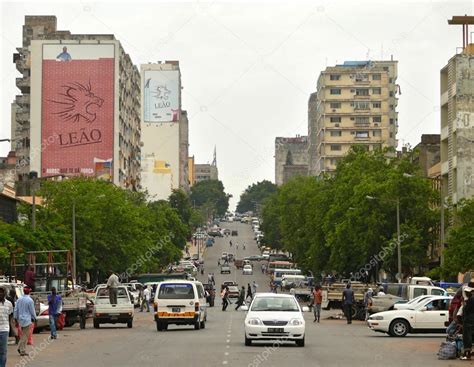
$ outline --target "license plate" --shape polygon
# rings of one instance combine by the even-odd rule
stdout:
[[[174,307],[173,309],[172,307],[172,312],[177,313],[181,312],[180,308]]]
[[[281,333],[285,330],[282,328],[268,328],[268,332],[273,333]]]
[[[111,320],[115,320],[118,319],[118,315],[111,315],[110,318]]]

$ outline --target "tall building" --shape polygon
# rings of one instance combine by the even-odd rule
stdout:
[[[216,165],[210,164],[195,164],[194,168],[195,170],[195,183],[208,180],[218,180],[218,170]]]
[[[307,176],[308,172],[308,136],[301,136],[297,135],[296,137],[275,137],[275,182],[279,187],[289,181],[292,177],[299,176]]]
[[[474,44],[467,44],[461,53],[454,55],[441,71],[441,172],[443,179],[442,190],[443,197],[448,199],[451,204],[456,205],[462,198],[472,198],[474,194]]]
[[[362,145],[369,150],[397,146],[396,138],[398,122],[398,114],[396,110],[398,100],[396,96],[398,89],[396,82],[397,76],[397,61],[347,61],[342,64],[327,68],[318,76],[317,91],[311,95],[308,103],[309,167],[309,174],[317,176],[334,171],[338,162],[349,150],[352,145]]]
[[[195,180],[195,159],[193,155],[192,157],[188,157],[188,183],[190,187],[194,184]]]
[[[23,28],[23,44],[13,56],[16,68],[23,76],[16,79],[16,84],[21,92],[16,98],[12,106],[12,136],[18,164],[17,177],[17,192],[24,196],[29,190],[29,171],[36,171],[39,177],[58,176],[88,176],[104,179],[122,187],[137,190],[140,184],[140,101],[139,97],[140,83],[139,71],[114,35],[78,34],[57,30],[57,20],[55,16],[26,16]]]
[[[418,151],[415,161],[419,166],[424,176],[425,177],[429,177],[429,172],[431,168],[435,165],[440,162],[440,134],[423,134],[421,137],[421,142],[415,146],[414,150]]]
[[[181,74],[178,61],[166,61],[164,62],[145,64],[141,65],[142,91],[141,127],[142,137],[142,188],[148,191],[151,200],[167,199],[173,189],[189,190],[188,175],[188,148],[189,144],[188,131],[189,131],[187,113],[181,109]]]

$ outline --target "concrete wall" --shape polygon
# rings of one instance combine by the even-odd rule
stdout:
[[[297,136],[295,137],[277,137],[275,140],[275,183],[279,186],[284,184],[291,175],[291,174],[284,174],[284,167],[294,165],[298,166],[302,165],[307,167],[308,163],[308,136]],[[291,168],[287,168],[287,172],[291,172]],[[286,162],[289,158],[292,162]]]

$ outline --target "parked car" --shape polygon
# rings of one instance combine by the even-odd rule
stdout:
[[[93,312],[93,322],[94,328],[99,328],[100,324],[107,323],[126,323],[128,328],[132,328],[133,325],[134,309],[129,293],[126,286],[121,286],[117,287],[117,304],[111,304],[109,300],[109,289],[105,286],[99,286],[96,292],[95,302]]]
[[[221,268],[220,273],[223,274],[225,273],[230,274],[231,272],[230,266],[226,263],[222,265],[221,264]]]
[[[158,286],[154,301],[154,308],[157,331],[167,330],[169,324],[184,325],[194,325],[194,329],[197,330],[204,328],[207,320],[207,307],[205,293],[202,283],[197,281],[175,280],[161,282]]]
[[[43,303],[39,303],[40,309],[38,314],[36,318],[36,321],[34,329],[34,333],[39,333],[44,330],[48,328],[49,328],[49,314],[48,309],[49,311],[49,306]]]
[[[251,346],[253,341],[262,340],[276,340],[295,341],[298,347],[304,347],[305,343],[305,321],[302,312],[308,311],[308,307],[301,308],[294,296],[285,294],[263,293],[257,293],[249,308],[245,305],[241,307],[241,310],[248,311],[244,322],[245,334],[245,346]]]
[[[386,333],[395,337],[402,337],[410,333],[446,333],[445,323],[449,318],[449,313],[448,311],[449,303],[452,298],[448,296],[435,296],[419,303],[414,309],[394,310],[381,312],[371,315],[368,320],[368,327],[374,331]]]
[[[222,260],[227,260],[227,257],[228,253],[226,252],[222,252],[221,257]]]
[[[234,236],[238,236],[238,231],[236,230],[232,230],[231,235]]]
[[[253,269],[251,265],[244,265],[242,274],[245,275],[252,275],[253,273]]]
[[[252,256],[248,256],[243,259],[245,260],[254,261],[258,261],[262,260],[262,257],[259,255],[250,255]]]

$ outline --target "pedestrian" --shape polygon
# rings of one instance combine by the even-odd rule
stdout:
[[[250,296],[250,300],[254,299],[253,298],[252,291],[250,283],[248,283],[247,291],[247,295],[245,299],[247,300]]]
[[[208,273],[208,283],[211,284],[212,284],[212,274],[210,273]]]
[[[142,302],[140,308],[140,312],[143,312],[144,306],[146,306],[147,312],[150,312],[150,305],[149,305],[151,293],[149,286],[146,286],[144,290],[143,291],[143,297]]]
[[[15,306],[14,313],[14,318],[17,326],[21,327],[21,335],[18,347],[18,353],[22,356],[26,356],[26,345],[29,337],[30,331],[30,327],[32,323],[36,322],[36,315],[35,310],[34,303],[33,299],[29,296],[30,288],[26,287],[24,289],[24,295],[18,299]]]
[[[243,246],[243,250],[246,250],[246,244],[244,242]]]
[[[13,316],[13,309],[10,315],[10,336],[14,337],[15,339],[15,344],[17,345],[19,341],[18,331],[16,327],[15,328],[15,324]],[[9,292],[9,294],[6,298],[12,305],[14,310],[17,298],[15,289],[11,288]]]
[[[449,335],[454,335],[454,334],[458,328],[458,325],[457,314],[463,302],[462,287],[458,289],[458,290],[451,301],[449,305],[449,310],[448,308],[450,325],[447,327],[446,332]]]
[[[57,331],[56,326],[58,318],[61,313],[62,309],[62,299],[60,295],[58,295],[55,287],[51,287],[51,293],[47,297],[48,303],[49,309],[48,307],[49,322],[51,335],[51,339],[57,339]]]
[[[242,286],[240,291],[235,310],[237,311],[244,303],[245,301],[245,288],[246,287]]]
[[[254,281],[253,280],[252,287],[252,293],[255,295],[257,292],[258,284]]]
[[[238,243],[236,243],[236,250],[238,250]]]
[[[385,296],[386,294],[383,287],[380,287],[378,291],[377,296]]]
[[[30,288],[33,293],[35,290],[35,274],[34,270],[32,266],[28,266],[27,270],[25,271],[24,284]]]
[[[366,313],[365,317],[365,321],[367,321],[369,316],[369,307],[370,299],[373,297],[374,293],[372,288],[368,288],[368,289],[364,296],[364,305]]]
[[[222,304],[222,311],[226,311],[227,308],[229,303],[228,296],[228,290],[229,290],[227,286],[222,290],[221,294]]]
[[[313,305],[314,321],[312,322],[316,322],[319,323],[320,321],[321,310],[322,298],[322,292],[321,287],[318,283],[315,288],[313,292]]]
[[[344,312],[347,320],[347,324],[351,324],[352,322],[352,307],[354,300],[354,292],[351,288],[351,284],[349,282],[346,286],[346,288],[343,292],[342,301]]]
[[[215,284],[214,273],[211,273],[211,281],[214,286]]]
[[[10,328],[10,323],[11,315],[13,311],[13,306],[11,302],[5,298],[5,290],[2,286],[0,289],[0,367],[5,367],[7,359],[7,350],[8,340]]]
[[[229,244],[231,248],[232,246],[232,241],[230,239]]]
[[[221,259],[218,259],[217,264],[219,267],[221,265],[220,260]]]
[[[465,298],[467,298],[463,307],[463,311],[462,315],[463,325],[462,331],[463,337],[463,354],[460,359],[463,360],[471,360],[472,346],[472,335],[474,331],[474,297],[472,293],[474,289],[468,286],[464,288]]]
[[[201,275],[204,275],[204,267],[205,266],[201,265]]]
[[[109,300],[111,305],[116,305],[117,303],[117,288],[120,284],[118,277],[111,269],[110,272],[109,270],[110,275],[107,282],[107,288],[109,292]]]

